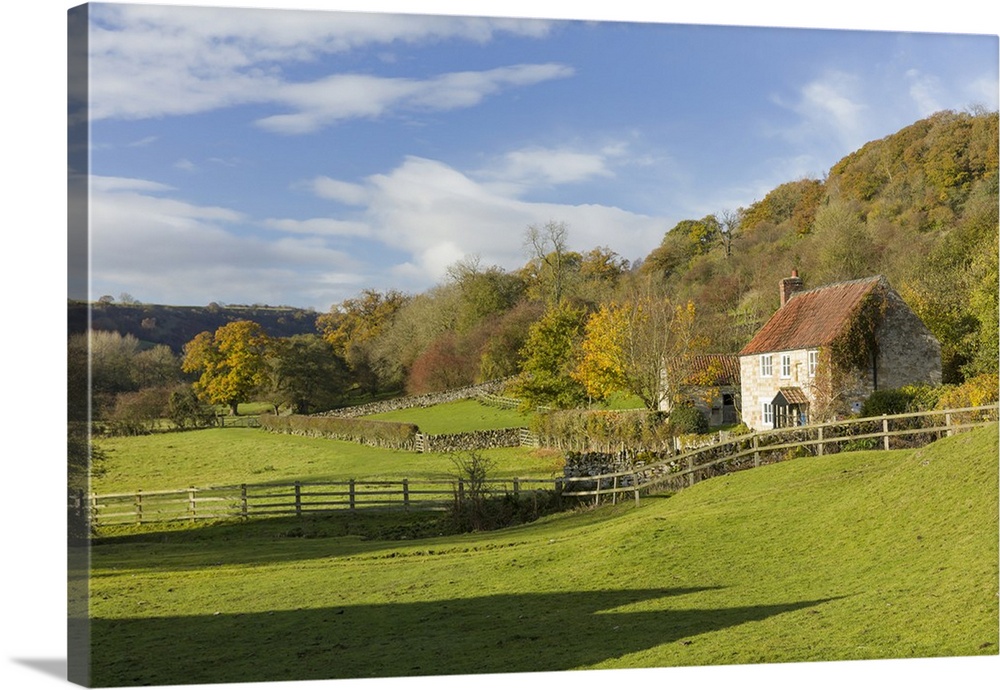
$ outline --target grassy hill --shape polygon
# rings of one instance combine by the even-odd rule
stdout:
[[[640,507],[620,506],[553,516],[532,524],[498,532],[389,541],[362,537],[292,538],[288,520],[155,533],[110,540],[93,548],[91,591],[94,684],[128,685],[397,676],[998,654],[998,432],[994,426],[943,440],[918,451],[862,452],[796,460],[709,480],[669,497],[649,498]],[[362,518],[341,515],[323,519],[331,525]]]

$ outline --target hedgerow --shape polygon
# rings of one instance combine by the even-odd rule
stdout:
[[[542,445],[569,450],[593,450],[605,452],[613,452],[623,449],[648,449],[653,450],[672,446],[673,430],[665,413],[642,410],[610,411],[563,410],[538,415],[533,419],[531,429],[539,438]]]
[[[267,414],[260,416],[260,427],[269,431],[355,442],[373,446],[405,450],[414,450],[418,428],[415,424],[364,419],[323,416],[289,415],[280,416]]]

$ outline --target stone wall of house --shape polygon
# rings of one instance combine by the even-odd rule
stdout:
[[[919,318],[894,291],[889,291],[886,317],[878,333],[879,351],[877,372],[879,389],[891,389],[914,384],[940,385],[942,378],[941,348],[938,342]]]
[[[770,376],[761,375],[760,355],[756,354],[740,357],[741,383],[741,412],[742,420],[750,429],[759,430],[771,428],[771,424],[764,424],[763,405],[772,401],[781,387],[796,387],[801,389],[813,404],[816,400],[816,376],[809,372],[809,348],[782,352],[769,353],[772,359],[772,372]],[[784,354],[790,358],[790,372],[788,377],[782,377],[781,359]]]

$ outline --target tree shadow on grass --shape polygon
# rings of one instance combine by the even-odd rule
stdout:
[[[236,614],[92,621],[93,684],[103,686],[269,681],[559,671],[585,667],[664,644],[698,645],[698,635],[822,604],[830,599],[717,609],[672,609],[659,600],[712,588],[687,588],[497,595],[463,599]]]

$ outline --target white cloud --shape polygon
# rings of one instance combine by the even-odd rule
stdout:
[[[371,75],[345,74],[335,75],[310,83],[288,84],[271,93],[272,100],[293,108],[296,112],[260,118],[255,124],[265,129],[282,134],[305,134],[346,119],[379,117],[391,110],[443,111],[474,106],[506,87],[526,86],[548,80],[570,76],[573,70],[563,65],[519,65],[478,72],[462,72],[446,74],[424,80],[376,77]]]
[[[863,141],[863,125],[862,116],[866,110],[860,91],[861,83],[856,76],[839,71],[830,71],[801,88],[798,101],[789,106],[801,117],[801,124],[789,131],[789,136],[814,140],[832,136],[844,147],[849,149]]]
[[[393,252],[400,252],[406,257],[380,277],[386,287],[423,291],[445,277],[447,266],[467,256],[478,255],[484,264],[513,269],[526,263],[522,245],[525,228],[554,220],[568,223],[572,248],[582,251],[598,246],[608,246],[629,259],[647,255],[660,241],[669,226],[664,219],[650,217],[607,206],[528,202],[519,198],[520,187],[482,182],[441,162],[411,156],[394,170],[365,179],[362,193],[354,186],[336,182],[333,190],[351,189],[350,195],[366,199],[367,204],[358,219],[346,221],[335,218],[302,221],[270,220],[269,227],[293,232],[327,235],[348,229],[374,239]],[[588,169],[595,173],[601,168],[591,165]],[[559,158],[539,155],[537,160]],[[320,184],[314,189],[320,196]]]
[[[329,122],[345,116],[372,115],[364,107],[379,107],[380,100],[368,100],[359,95],[340,113],[328,100],[318,99],[315,92],[331,83],[322,80],[307,85],[289,85],[281,69],[286,64],[312,61],[323,55],[342,52],[374,44],[414,43],[453,38],[486,43],[499,33],[543,37],[551,25],[544,21],[331,12],[274,12],[256,9],[139,5],[98,5],[91,7],[89,83],[90,118],[143,118],[196,113],[234,105],[268,102],[277,94],[283,94],[282,103],[302,103],[306,118],[292,114],[263,122],[268,127],[297,132],[321,115]],[[483,97],[476,87],[466,90],[452,77],[431,81],[438,96],[450,100],[451,107]],[[355,79],[354,86],[379,88],[375,82]],[[391,81],[380,86],[392,89]],[[342,96],[351,90],[340,88]]]
[[[336,237],[364,237],[370,234],[368,226],[361,222],[340,220],[331,218],[317,218],[300,221],[289,219],[268,219],[263,222],[264,227],[283,232],[297,234]]]
[[[322,176],[311,181],[308,185],[317,196],[350,205],[362,205],[368,200],[368,192],[364,186],[337,180],[328,177]]]
[[[280,236],[276,241],[242,234],[250,220],[244,214],[228,208],[192,204],[168,197],[169,187],[152,181],[91,177],[90,222],[91,283],[96,294],[116,294],[124,289],[147,301],[202,304],[215,300],[242,302],[250,295],[273,304],[302,304],[303,295],[314,298],[315,303],[324,307],[356,289],[358,262],[344,252],[328,247],[322,237],[313,235],[298,237]]]
[[[938,96],[941,90],[941,81],[934,76],[921,73],[918,69],[907,70],[906,77],[909,84],[909,94],[916,106],[921,116],[927,116],[943,109]]]
[[[599,177],[612,177],[613,173],[608,165],[608,153],[614,156],[620,155],[623,151],[615,148],[594,152],[585,152],[568,149],[527,148],[507,153],[495,168],[484,172],[485,177],[503,181],[534,185],[556,185],[583,181]]]

